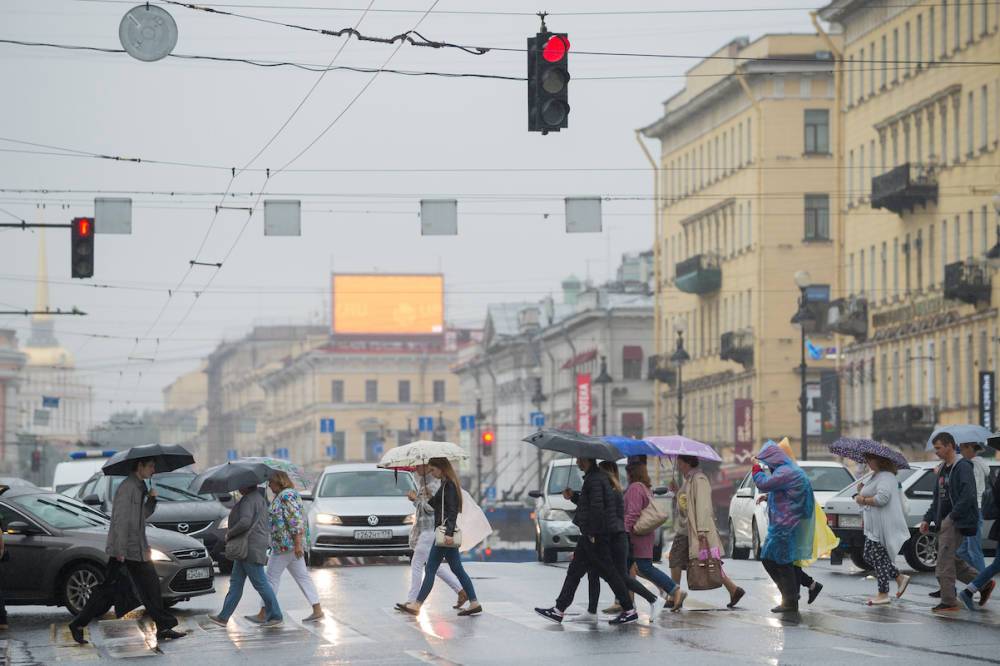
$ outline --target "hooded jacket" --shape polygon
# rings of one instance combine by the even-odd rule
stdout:
[[[936,487],[931,505],[924,516],[924,521],[935,524],[939,529],[945,517],[950,517],[955,526],[962,534],[967,536],[976,534],[979,516],[978,502],[976,496],[976,486],[974,470],[972,462],[960,456],[947,472],[944,464],[937,469]],[[948,490],[947,497],[942,497],[943,489],[947,484]]]
[[[606,474],[594,465],[584,475],[581,490],[573,495],[572,500],[578,505],[573,521],[580,530],[581,534],[587,537],[595,537],[615,533],[614,529],[620,521],[621,525],[620,531],[624,531],[623,517],[619,518],[618,509],[614,499],[614,490]],[[625,512],[622,507],[622,517]]]
[[[761,555],[761,559],[770,559],[779,563],[789,563],[801,560],[809,560],[812,556],[815,521],[815,501],[811,485],[803,470],[774,442],[768,441],[756,457],[768,465],[770,473],[761,470],[753,474],[754,482],[760,490],[768,493],[768,512],[769,524],[767,537]]]

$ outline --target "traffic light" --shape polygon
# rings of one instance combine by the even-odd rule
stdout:
[[[93,276],[94,268],[94,219],[87,217],[77,217],[72,220],[71,229],[71,278],[89,278]]]
[[[546,134],[551,131],[558,132],[562,128],[568,127],[568,117],[570,110],[568,102],[568,85],[570,77],[568,66],[569,41],[565,33],[549,33],[543,25],[542,32],[527,39],[528,67],[528,131],[537,131]]]
[[[31,471],[35,472],[40,471],[41,465],[41,450],[36,449],[31,452]]]
[[[483,457],[493,456],[493,447],[495,439],[495,433],[491,430],[483,430],[480,436],[480,442]]]

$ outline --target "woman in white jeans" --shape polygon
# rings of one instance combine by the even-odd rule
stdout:
[[[300,497],[288,475],[282,471],[275,471],[267,484],[275,496],[269,507],[270,523],[270,555],[267,565],[266,574],[276,597],[283,572],[287,568],[312,607],[312,613],[302,621],[318,621],[324,617],[317,590],[306,567],[304,546],[308,541],[308,526]],[[264,621],[264,608],[258,615],[246,617],[253,621]]]
[[[415,507],[415,521],[409,537],[409,544],[413,552],[411,560],[411,586],[405,603],[396,603],[397,610],[403,610],[406,604],[416,602],[423,579],[425,565],[435,540],[434,511],[428,500],[436,493],[441,482],[428,474],[426,465],[418,465],[414,471],[418,484],[418,490],[409,492],[408,497]],[[454,608],[459,609],[467,602],[468,598],[456,576],[449,569],[439,568],[436,575],[459,595]]]

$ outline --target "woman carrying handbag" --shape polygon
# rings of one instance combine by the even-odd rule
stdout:
[[[443,560],[447,562],[451,570],[458,579],[469,600],[469,606],[460,610],[457,615],[464,616],[480,614],[483,609],[477,598],[473,584],[463,567],[459,551],[462,535],[457,526],[458,515],[462,509],[462,496],[458,477],[450,462],[444,458],[432,458],[428,463],[431,474],[441,481],[441,485],[430,501],[435,513],[435,542],[429,553],[422,585],[416,602],[403,605],[401,610],[414,615],[419,614],[421,607],[433,588],[437,571]]]

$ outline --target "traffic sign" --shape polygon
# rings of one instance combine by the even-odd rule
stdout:
[[[538,428],[544,427],[545,423],[545,418],[544,413],[540,412],[531,412],[530,417],[531,425]]]
[[[335,419],[331,418],[324,418],[320,420],[320,433],[331,433],[335,432]]]
[[[430,432],[434,430],[434,421],[433,417],[427,416],[418,417],[418,431],[423,432]]]
[[[328,458],[335,459],[338,454],[338,446],[334,444],[326,446],[326,454]]]
[[[496,486],[489,486],[484,489],[484,499],[492,500],[496,500]]]
[[[467,431],[475,430],[476,426],[476,420],[475,415],[460,415],[460,430]]]
[[[232,461],[237,460],[238,456],[237,450],[230,449],[226,451],[226,455],[227,461]]]
[[[275,448],[275,457],[286,460],[289,459],[289,449],[281,447],[283,448]]]

